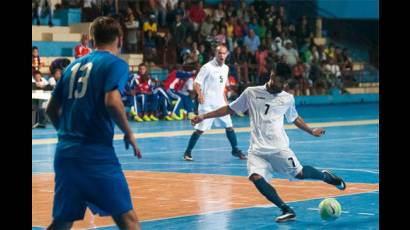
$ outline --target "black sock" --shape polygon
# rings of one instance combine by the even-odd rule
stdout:
[[[289,208],[282,200],[279,196],[274,188],[268,183],[266,181],[264,178],[260,178],[260,179],[253,181],[253,182],[260,193],[261,193],[270,201],[278,207],[284,210],[287,208]]]
[[[298,179],[310,179],[325,180],[325,174],[322,172],[311,166],[307,165],[305,166],[303,166],[302,173],[303,171],[303,176],[300,178]]]
[[[191,153],[192,150],[195,145],[201,134],[199,134],[196,132],[194,132],[191,136],[189,141],[188,146],[185,152],[186,153]]]
[[[236,150],[238,149],[237,146],[237,140],[236,135],[233,129],[226,129],[225,132],[226,130],[226,135],[231,145],[232,149],[232,150]]]

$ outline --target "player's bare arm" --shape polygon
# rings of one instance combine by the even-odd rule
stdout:
[[[201,85],[195,82],[194,85],[194,89],[196,93],[198,96],[198,102],[201,104],[205,103],[204,102],[204,96],[201,90]]]
[[[216,110],[194,117],[191,121],[192,125],[194,125],[201,122],[205,119],[211,118],[220,117],[230,114],[232,114],[235,112],[227,105]]]
[[[294,123],[297,127],[301,129],[314,136],[318,137],[322,136],[325,132],[326,131],[322,128],[313,128],[313,129],[308,126],[304,121],[302,117],[298,116],[295,120]]]
[[[124,107],[121,98],[120,92],[117,90],[113,90],[106,93],[105,96],[105,105],[108,112],[110,116],[113,120],[124,133],[124,140],[127,150],[129,145],[133,146],[134,155],[141,159],[142,156],[140,150],[137,145],[136,140],[132,131],[128,123]]]
[[[52,96],[47,106],[46,111],[47,115],[55,128],[56,129],[58,129],[59,119],[61,112],[60,108],[61,106],[57,100]]]

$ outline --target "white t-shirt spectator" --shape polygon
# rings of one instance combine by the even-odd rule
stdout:
[[[44,77],[42,77],[40,82],[36,82],[33,76],[32,78],[32,83],[34,83],[39,87],[44,87],[50,84],[49,83]]]
[[[324,68],[330,72],[331,73],[338,78],[341,76],[341,72],[339,66],[336,64],[326,64]]]
[[[297,63],[299,55],[296,49],[292,48],[289,49],[283,48],[279,51],[278,55],[280,56],[285,55],[285,57],[286,63],[292,67],[293,66]]]

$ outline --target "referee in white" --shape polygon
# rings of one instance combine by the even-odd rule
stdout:
[[[224,63],[228,55],[228,48],[224,45],[218,45],[216,49],[216,55],[214,59],[203,65],[198,73],[194,83],[194,89],[198,96],[199,107],[198,108],[198,113],[203,114],[227,105],[228,103],[224,90],[228,83],[228,77],[229,67]],[[236,135],[233,128],[232,121],[229,114],[222,117],[211,119],[201,122],[195,126],[195,130],[191,136],[186,150],[184,154],[184,160],[189,161],[193,160],[191,152],[196,143],[203,132],[210,129],[214,123],[218,127],[225,127],[226,135],[232,147],[232,155],[242,160],[248,159],[238,148]]]
[[[262,86],[249,87],[233,102],[228,105],[208,113],[200,115],[191,120],[192,124],[196,124],[210,118],[225,116],[234,112],[242,112],[249,111],[251,132],[250,145],[248,151],[248,159],[247,166],[249,179],[252,181],[260,193],[282,210],[283,214],[276,218],[276,222],[281,222],[294,220],[296,216],[293,210],[285,203],[281,199],[274,188],[268,182],[272,177],[272,173],[275,172],[299,179],[308,179],[306,178],[321,180],[343,191],[346,187],[345,182],[328,170],[320,171],[311,166],[305,165],[302,166],[293,152],[289,147],[289,141],[283,125],[285,116],[288,122],[292,122],[299,128],[314,136],[318,137],[324,134],[324,129],[320,128],[310,128],[298,114],[295,108],[295,103],[293,95],[283,91],[283,81],[280,77],[276,77],[275,73],[271,73],[269,82]]]

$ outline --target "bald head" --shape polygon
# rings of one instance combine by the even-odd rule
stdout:
[[[223,65],[229,53],[228,54],[228,50],[226,46],[224,45],[218,45],[216,48],[216,59],[219,65]]]

